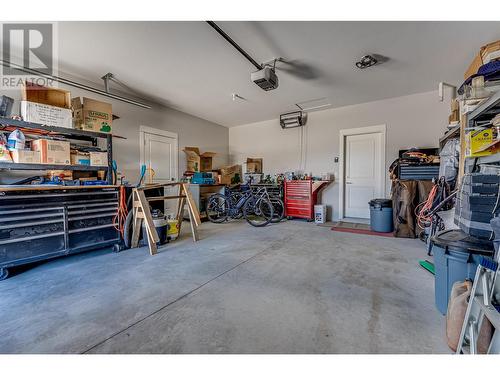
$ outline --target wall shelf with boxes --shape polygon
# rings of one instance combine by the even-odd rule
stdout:
[[[106,182],[113,185],[112,161],[112,138],[111,134],[95,132],[91,132],[83,130],[45,125],[6,118],[0,118],[0,132],[8,133],[16,129],[20,129],[35,138],[38,136],[51,136],[68,140],[89,141],[93,146],[98,144],[97,139],[101,138],[106,140],[106,160],[101,160],[100,163],[105,165],[69,164],[29,163],[4,162],[0,162],[0,169],[7,170],[64,170],[88,172],[98,171],[102,171],[106,172]]]

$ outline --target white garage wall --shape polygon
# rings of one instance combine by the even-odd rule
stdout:
[[[228,159],[228,128],[202,119],[177,110],[158,105],[149,110],[71,87],[60,84],[60,88],[71,91],[73,97],[84,96],[111,103],[113,107],[113,112],[121,118],[113,123],[113,132],[128,139],[113,138],[113,155],[118,165],[118,169],[125,174],[125,179],[133,183],[137,181],[140,171],[139,127],[143,125],[173,132],[178,134],[179,146],[179,178],[184,173],[186,165],[185,154],[182,150],[185,146],[193,146],[198,147],[203,151],[212,151],[217,153],[213,163],[215,168],[227,165]],[[19,90],[0,90],[0,95],[6,95],[15,99],[13,114],[19,114],[19,101],[21,96]],[[12,181],[11,175],[0,171],[0,183],[7,183]],[[77,81],[94,86],[93,84],[76,79]],[[19,172],[15,176],[27,175]],[[29,172],[28,176],[37,174]]]
[[[386,171],[398,154],[398,150],[413,147],[437,147],[439,138],[445,131],[450,108],[449,101],[439,102],[437,91],[423,93],[309,113],[307,124],[304,128],[305,148],[305,173],[317,175],[327,172],[334,173],[338,179],[338,163],[334,163],[334,158],[339,156],[339,130],[385,124],[387,128],[386,145]],[[229,151],[231,163],[243,163],[247,157],[263,157],[264,174],[273,174],[282,172],[299,170],[300,160],[300,128],[282,130],[278,119],[229,128]],[[329,218],[335,220],[339,217],[338,206],[339,182],[334,182],[322,192],[322,202],[328,205]],[[390,185],[387,174],[386,190],[389,197]]]

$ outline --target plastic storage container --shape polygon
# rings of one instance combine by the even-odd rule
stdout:
[[[385,233],[393,231],[393,217],[392,200],[388,199],[374,199],[369,202],[370,210],[370,226],[373,231],[380,232],[385,232]]]
[[[169,227],[168,219],[164,218],[153,218],[153,222],[159,238],[160,239],[159,244],[165,244],[167,241],[167,235]],[[142,227],[143,245],[146,245],[148,243],[147,236],[147,232],[146,227],[144,221]]]
[[[493,242],[476,239],[457,229],[452,230],[447,230],[437,233],[431,240],[433,246],[432,249],[434,255],[435,277],[435,303],[438,310],[444,315],[446,314],[450,295],[453,284],[458,281],[473,280],[481,256],[493,256]]]
[[[320,224],[324,224],[326,221],[326,206],[325,204],[321,204],[319,205],[314,205],[314,213],[315,223]]]

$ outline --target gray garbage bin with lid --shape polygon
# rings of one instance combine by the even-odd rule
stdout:
[[[494,251],[493,242],[472,237],[458,229],[452,229],[439,232],[431,239],[434,258],[435,274],[435,304],[439,311],[444,315],[447,311],[448,303],[452,287],[455,282],[469,279],[473,280],[479,263],[482,256],[492,256]]]
[[[369,202],[370,210],[370,226],[373,231],[380,232],[385,232],[385,233],[393,231],[393,217],[392,200],[388,199],[374,199]]]

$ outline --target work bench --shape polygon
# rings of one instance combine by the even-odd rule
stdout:
[[[116,251],[120,250],[121,242],[120,234],[113,220],[118,210],[119,198],[119,188],[113,185],[99,186],[18,185],[0,185],[0,281],[8,276],[8,268],[20,265],[105,247],[113,247]]]

